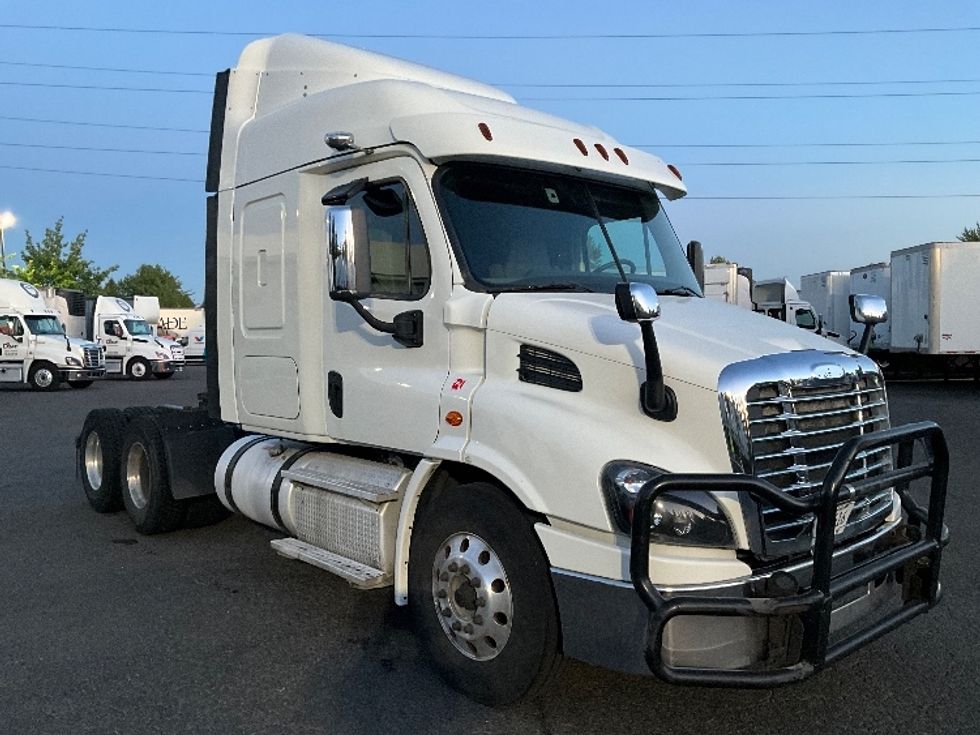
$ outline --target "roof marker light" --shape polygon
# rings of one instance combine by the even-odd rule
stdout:
[[[597,150],[604,160],[608,161],[610,157],[608,152],[603,145],[599,143],[595,143],[594,145]]]
[[[573,139],[573,141],[583,156],[588,156],[588,149],[582,140],[578,138]]]
[[[683,177],[677,167],[672,164],[667,164],[668,170],[675,175],[678,179],[682,181]]]
[[[482,122],[478,124],[478,128],[484,138],[488,141],[492,141],[493,137],[491,131],[489,127],[486,123]]]
[[[617,147],[613,150],[619,158],[625,165],[629,165],[629,160],[625,152],[621,148]]]

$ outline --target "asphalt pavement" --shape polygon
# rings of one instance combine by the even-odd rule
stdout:
[[[974,497],[980,472],[980,386],[973,383],[907,383],[890,385],[893,425],[924,418],[938,421],[946,430],[953,458],[947,514],[952,540],[944,558],[944,599],[939,607],[801,684],[768,690],[701,689],[670,686],[649,677],[626,676],[567,660],[554,684],[538,698],[503,710],[480,706],[447,688],[425,663],[405,613],[392,604],[390,590],[359,592],[324,571],[278,557],[268,545],[278,534],[237,516],[215,525],[151,537],[138,536],[125,514],[99,515],[89,508],[74,470],[76,436],[89,409],[104,406],[193,403],[204,386],[204,368],[194,367],[168,381],[131,382],[113,379],[84,390],[45,394],[3,385],[0,392],[0,735],[82,733],[291,733],[667,733],[711,735],[769,733],[905,733],[980,733],[980,651],[978,574],[980,518]]]

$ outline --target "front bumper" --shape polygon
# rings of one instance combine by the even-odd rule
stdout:
[[[151,361],[151,369],[153,373],[170,373],[183,371],[185,365],[184,361],[167,360]]]
[[[562,618],[563,642],[566,654],[608,667],[638,673],[646,670],[671,683],[765,687],[800,680],[931,608],[938,602],[940,557],[945,542],[943,518],[949,458],[943,433],[936,424],[922,423],[856,437],[841,448],[820,492],[801,500],[762,480],[746,475],[666,475],[645,485],[638,495],[632,532],[630,563],[632,586],[555,570],[552,576]],[[657,587],[649,579],[650,522],[654,499],[660,494],[703,490],[748,493],[798,515],[814,513],[817,521],[811,558],[732,582],[670,589]],[[907,517],[843,547],[834,549],[835,516],[839,498],[857,498],[894,486]],[[885,474],[845,485],[843,479],[857,453],[890,444],[898,447],[896,467]],[[910,482],[930,477],[928,508],[921,507],[911,495]],[[923,444],[925,459],[913,462],[913,446]]]
[[[106,372],[104,368],[76,368],[64,367],[59,369],[59,375],[62,381],[71,381],[90,380],[103,378]]]

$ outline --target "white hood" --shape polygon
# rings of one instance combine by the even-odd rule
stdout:
[[[726,365],[774,353],[804,350],[854,354],[837,343],[764,315],[722,303],[700,298],[662,296],[662,316],[654,325],[665,377],[717,391],[719,373]],[[541,344],[625,365],[643,367],[644,355],[639,326],[620,320],[611,294],[502,293],[495,298],[489,314],[488,329]]]

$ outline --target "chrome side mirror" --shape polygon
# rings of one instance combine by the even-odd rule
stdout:
[[[661,309],[659,299],[655,289],[648,284],[638,283],[618,283],[615,289],[615,298],[618,314],[623,321],[640,323],[645,322],[651,322],[659,318]]]
[[[332,206],[327,208],[328,259],[330,266],[330,297],[336,300],[349,300],[356,299],[360,293],[365,293],[366,289],[359,287],[362,280],[369,277],[368,269],[359,267],[364,256],[359,251],[359,239],[355,219],[355,213],[350,206]]]
[[[887,305],[884,298],[875,295],[863,294],[850,294],[849,301],[851,316],[854,321],[865,325],[858,351],[863,354],[867,354],[874,334],[874,325],[887,321]]]
[[[886,322],[888,317],[886,300],[879,296],[867,294],[850,294],[849,303],[852,320],[858,323],[871,325]]]

